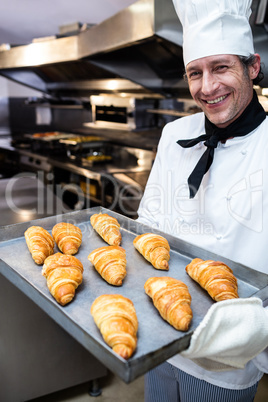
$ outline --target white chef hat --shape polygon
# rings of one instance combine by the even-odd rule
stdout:
[[[248,56],[254,53],[254,48],[251,28],[249,22],[249,18],[251,14],[251,6],[252,0],[173,0],[176,11],[183,27],[183,55],[185,67],[191,61],[204,57],[221,54],[230,54],[244,56]]]

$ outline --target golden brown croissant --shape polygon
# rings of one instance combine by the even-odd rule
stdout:
[[[52,237],[48,231],[39,226],[31,226],[26,230],[24,234],[28,248],[30,252],[35,263],[39,265],[43,264],[46,258],[51,255],[54,251],[54,241]]]
[[[117,294],[104,294],[95,299],[91,307],[91,313],[97,326],[102,334],[104,340],[113,350],[115,352],[125,359],[129,359],[135,350],[137,345],[137,338],[138,322],[134,305],[130,299]]]
[[[106,214],[98,213],[100,214],[95,214],[91,216],[90,221],[92,225],[94,230],[102,237],[104,241],[110,245],[117,246],[121,244],[122,237],[120,231],[120,225],[117,220],[117,219]]]
[[[58,247],[62,253],[70,255],[76,254],[78,251],[82,241],[82,233],[80,228],[70,223],[62,222],[55,225],[52,230],[52,234]]]
[[[46,277],[47,281],[47,285],[51,294],[55,298],[57,302],[63,306],[72,301],[75,295],[75,291],[78,286],[82,283],[83,275],[83,265],[76,257],[59,253],[56,253],[45,260],[42,271],[42,275]]]
[[[98,248],[93,251],[89,254],[88,258],[105,281],[106,280],[109,284],[117,286],[121,286],[124,279],[126,275],[126,253],[124,249],[120,246],[106,246],[104,247]]]
[[[168,241],[162,236],[151,233],[147,233],[145,234],[139,235],[135,238],[133,242],[134,246],[144,257],[147,260],[157,269],[164,270],[169,270],[169,264],[168,262],[170,258],[170,253],[169,255],[170,247]]]
[[[212,298],[216,301],[220,301],[229,299],[238,298],[238,291],[237,280],[233,274],[232,270],[228,266],[221,262],[209,260],[205,261],[198,258],[194,258],[186,267],[186,271],[192,279],[196,281],[201,287],[207,291]]]
[[[190,325],[193,316],[191,308],[191,297],[187,286],[182,282],[176,279],[168,277],[150,277],[145,283],[144,287],[146,294],[152,298],[154,306],[155,306],[164,320],[165,320],[176,329],[182,331],[187,331]]]

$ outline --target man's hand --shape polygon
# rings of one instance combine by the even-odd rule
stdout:
[[[211,307],[201,323],[196,329],[193,334],[189,348],[181,353],[182,356],[190,359],[207,370],[218,371],[230,370],[235,368],[240,369],[245,367],[246,363],[252,359],[268,347],[268,310],[263,308],[261,299],[256,298],[239,298],[216,303]]]

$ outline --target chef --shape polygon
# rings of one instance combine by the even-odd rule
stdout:
[[[261,272],[268,274],[268,120],[253,87],[262,78],[260,54],[255,54],[249,19],[251,12],[251,0],[172,0],[183,27],[183,53],[186,75],[190,92],[202,112],[173,121],[165,126],[159,143],[157,155],[138,211],[139,221],[217,254]],[[268,373],[268,310],[258,297],[229,300],[213,304],[204,319],[194,332],[189,348],[149,372],[145,377],[145,402],[202,401],[253,401],[259,381],[264,373]]]

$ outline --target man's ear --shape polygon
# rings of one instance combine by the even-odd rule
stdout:
[[[256,53],[255,56],[255,60],[253,64],[249,66],[249,75],[252,80],[256,78],[257,77],[260,70],[260,66],[261,60],[260,55]]]

